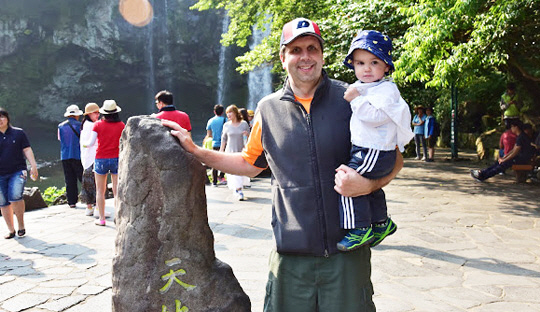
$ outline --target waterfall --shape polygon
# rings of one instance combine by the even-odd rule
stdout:
[[[147,84],[149,101],[148,102],[148,113],[154,112],[155,108],[154,102],[155,88],[155,74],[153,44],[154,39],[153,38],[154,33],[153,29],[155,24],[152,21],[147,27],[147,38],[146,55],[148,66],[148,80]]]
[[[164,68],[162,68],[166,74],[165,79],[165,86],[160,86],[160,90],[166,89],[172,91],[173,86],[172,85],[172,77],[173,73],[172,68],[172,59],[170,51],[171,47],[170,46],[170,39],[168,23],[168,0],[164,0],[164,8],[163,13],[160,19],[161,30],[165,40],[164,39],[165,44],[163,48],[162,46],[163,51],[162,62],[160,62]],[[158,90],[154,90],[157,92]]]
[[[226,107],[227,106],[224,102],[224,95],[226,90],[225,85],[225,81],[226,59],[226,53],[227,47],[220,45],[219,61],[218,78],[217,104],[221,104]],[[222,22],[222,33],[226,33],[228,29],[230,19],[226,12]]]
[[[258,102],[261,99],[272,92],[272,87],[271,64],[263,64],[248,73],[248,90],[249,94],[248,103],[248,109],[255,110]],[[249,47],[252,51],[256,45],[260,44],[262,40],[270,34],[270,26],[266,24],[266,29],[264,32],[254,27],[253,25],[252,40]]]

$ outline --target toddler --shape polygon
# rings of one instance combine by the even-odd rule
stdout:
[[[402,153],[404,147],[414,136],[410,128],[411,116],[408,105],[401,97],[398,89],[388,76],[394,69],[391,55],[392,47],[391,39],[377,31],[369,30],[363,30],[354,38],[344,62],[346,66],[354,70],[358,80],[346,90],[344,97],[350,103],[352,111],[350,126],[352,147],[350,160],[348,166],[354,169],[363,176],[370,179],[378,179],[391,173],[394,167],[396,158],[396,145]],[[379,244],[385,237],[394,233],[398,227],[387,215],[387,209],[384,191],[380,189],[370,194],[353,198],[340,196],[340,222],[343,229],[349,230],[348,234],[336,245],[340,251],[350,251],[367,244],[373,247]]]

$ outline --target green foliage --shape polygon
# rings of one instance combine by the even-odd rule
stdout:
[[[530,112],[539,111],[540,104],[540,0],[381,0],[308,0],[304,1],[282,0],[201,0],[192,7],[200,10],[213,9],[224,9],[230,17],[231,25],[227,34],[223,36],[222,43],[244,46],[250,38],[252,25],[259,28],[270,27],[272,33],[259,46],[236,59],[239,63],[238,71],[245,73],[264,62],[274,63],[274,72],[284,75],[278,56],[281,28],[286,22],[301,16],[312,19],[318,23],[325,39],[325,68],[331,77],[349,82],[355,81],[354,73],[342,64],[352,38],[360,29],[375,29],[387,34],[393,39],[394,51],[393,56],[396,69],[393,76],[400,89],[405,100],[411,105],[435,106],[444,129],[445,124],[449,127],[448,119],[449,87],[454,84],[459,90],[459,102],[469,104],[464,113],[470,112],[475,117],[462,124],[467,130],[477,131],[479,115],[499,115],[497,104],[508,80],[518,81],[518,90]]]
[[[445,88],[454,83],[459,87],[473,83],[488,72],[499,71],[514,62],[523,70],[523,74],[538,77],[538,70],[540,63],[538,44],[540,34],[538,30],[539,10],[539,2],[535,0],[500,0],[496,1],[484,0],[450,0],[440,1],[424,0],[415,5],[402,8],[401,12],[406,16],[411,27],[406,31],[402,55],[396,63],[397,68],[396,78],[411,81],[423,81],[429,87]]]
[[[45,202],[48,206],[52,204],[57,198],[65,194],[66,192],[66,188],[64,187],[60,189],[59,189],[55,186],[51,187],[49,187],[43,192],[42,196]]]

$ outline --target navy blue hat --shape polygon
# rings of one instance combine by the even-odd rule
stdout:
[[[351,69],[354,69],[353,62],[353,54],[354,50],[359,49],[366,50],[370,52],[390,66],[392,72],[395,69],[393,64],[391,55],[392,51],[392,41],[388,36],[384,35],[377,31],[371,30],[361,30],[354,39],[350,47],[347,55],[344,61],[344,64]]]

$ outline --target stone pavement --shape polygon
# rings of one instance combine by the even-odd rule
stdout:
[[[404,168],[398,177],[385,189],[390,214],[399,227],[398,231],[372,250],[373,281],[375,290],[374,298],[378,311],[389,312],[412,311],[483,311],[540,311],[540,222],[539,185],[513,183],[512,173],[506,176],[497,176],[482,184],[470,179],[468,170],[479,165],[471,161],[445,161],[440,153],[436,162],[428,163],[407,159]],[[75,210],[63,205],[27,212],[25,216],[28,233],[26,237],[0,241],[0,311],[78,311],[111,312],[111,268],[116,232],[111,218],[105,228],[93,225],[94,218],[85,216],[82,205]],[[227,187],[207,187],[209,225],[214,232],[216,256],[230,265],[252,302],[252,311],[262,311],[267,273],[267,260],[273,241],[270,225],[271,216],[269,178],[254,179],[252,188],[245,190],[248,201],[236,202]],[[1,220],[0,231],[2,236],[8,231]],[[112,212],[112,201],[107,201],[107,209]]]

